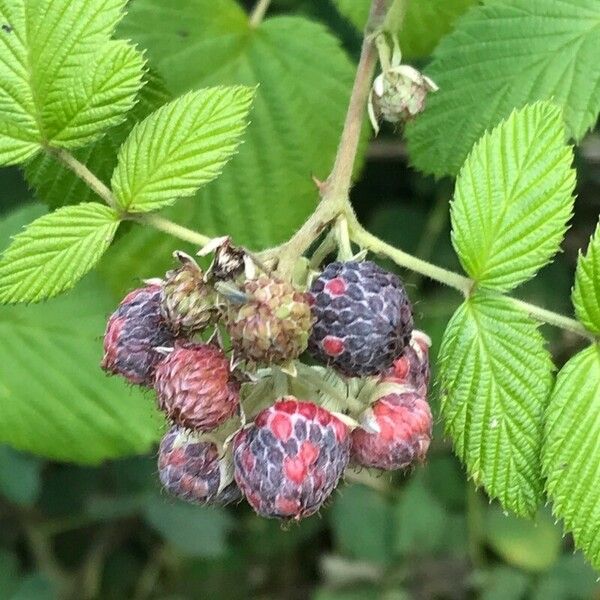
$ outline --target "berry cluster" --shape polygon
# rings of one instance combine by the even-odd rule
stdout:
[[[364,466],[387,470],[404,469],[424,459],[430,441],[432,417],[427,401],[429,337],[413,329],[412,310],[401,279],[369,261],[332,262],[302,290],[268,270],[244,251],[223,238],[209,248],[215,253],[212,265],[205,273],[189,255],[175,253],[181,264],[160,280],[153,280],[126,296],[109,320],[105,334],[103,368],[111,374],[119,374],[131,383],[155,389],[158,405],[172,425],[160,443],[158,463],[161,483],[169,493],[189,502],[226,504],[244,497],[260,516],[299,519],[316,513],[330,495],[349,466]],[[309,366],[298,361],[305,352],[324,366]],[[326,391],[346,390],[334,396]]]

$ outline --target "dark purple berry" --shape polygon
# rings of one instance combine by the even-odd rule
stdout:
[[[163,438],[160,445],[158,464],[160,481],[164,487],[170,494],[188,502],[202,504],[212,503],[227,504],[239,499],[241,495],[234,481],[226,485],[219,493],[222,474],[220,460],[217,447],[214,443],[201,440],[177,426],[173,426]]]
[[[112,374],[118,374],[135,384],[151,386],[156,365],[164,358],[155,348],[162,346],[173,346],[174,336],[163,319],[160,308],[161,286],[156,284],[134,290],[126,296],[109,319],[104,339],[104,357],[101,365],[103,369]]]
[[[409,342],[413,326],[412,309],[400,278],[369,261],[359,262],[331,262],[312,284],[310,291],[313,314],[316,320],[309,341],[308,349],[312,356],[337,370],[344,375],[354,377],[379,374],[392,366],[393,361],[399,357]]]

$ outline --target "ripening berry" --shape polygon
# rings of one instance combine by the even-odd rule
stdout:
[[[301,519],[316,512],[333,491],[349,461],[350,434],[346,425],[330,412],[310,402],[300,401],[292,397],[287,397],[259,413],[252,425],[237,434],[234,445],[235,480],[250,504],[259,515],[270,517]]]
[[[413,326],[412,309],[401,280],[395,275],[384,270],[371,261],[357,262],[331,262],[313,283],[310,290],[313,314],[315,321],[309,341],[308,349],[312,356],[337,370],[344,375],[354,377],[379,374],[390,368],[394,360],[398,358],[409,342]]]
[[[249,298],[244,304],[229,303],[226,314],[226,324],[236,355],[253,363],[280,364],[298,357],[306,348],[312,321],[311,311],[306,294],[298,291],[289,283],[266,275],[262,275],[255,279],[246,280],[243,291]]]
[[[173,331],[179,335],[189,336],[215,323],[218,315],[215,305],[216,293],[203,281],[203,273],[192,258],[182,253],[176,253],[183,265],[178,268],[167,272],[162,286],[161,301],[161,312]]]
[[[379,399],[368,409],[363,417],[362,422],[368,425],[369,432],[362,428],[355,429],[352,433],[352,461],[358,465],[386,470],[403,469],[413,464],[424,460],[431,440],[432,416],[428,402],[413,389],[389,394]]]
[[[160,301],[161,287],[155,284],[134,290],[126,296],[109,319],[104,339],[104,355],[101,365],[103,369],[112,374],[118,374],[135,384],[151,386],[156,365],[164,358],[155,348],[163,346],[172,346],[174,337],[160,313]]]
[[[228,360],[222,350],[211,344],[178,343],[173,350],[156,368],[155,385],[160,409],[164,411],[172,422],[183,427],[199,431],[212,431],[236,413],[239,403],[239,385],[231,376]]]
[[[431,341],[429,337],[424,333],[417,330],[413,330],[409,345],[405,348],[401,356],[395,360],[392,366],[382,376],[382,381],[388,381],[412,386],[420,396],[426,397],[430,376],[429,358],[428,358]]]
[[[173,426],[162,439],[160,444],[158,461],[159,477],[164,488],[172,495],[188,502],[202,504],[214,503],[224,505],[239,499],[242,495],[233,480],[222,488],[220,492],[222,473],[228,470],[221,468],[221,462],[225,458],[220,458],[217,446],[213,443],[199,439],[197,435],[192,434],[177,426]]]

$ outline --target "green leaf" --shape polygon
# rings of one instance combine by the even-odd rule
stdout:
[[[122,121],[127,113],[133,106],[136,95],[141,86],[144,63],[142,56],[134,47],[121,40],[112,40],[99,47],[94,55],[84,67],[72,74],[65,84],[71,91],[67,96],[62,87],[48,98],[47,115],[44,122],[45,136],[52,145],[68,148],[75,148],[90,143],[107,129]]]
[[[0,164],[11,164],[25,161],[36,153],[44,143],[69,148],[88,143],[109,127],[118,123],[124,118],[124,113],[134,105],[135,96],[141,85],[144,62],[140,53],[123,41],[112,41],[110,37],[123,14],[125,0],[83,0],[76,2],[69,0],[0,0],[0,86]]]
[[[59,597],[56,589],[56,585],[48,579],[46,575],[39,573],[35,573],[24,578],[9,600],[58,600]]]
[[[6,497],[11,501],[19,504],[28,505],[34,504],[40,492],[41,484],[41,469],[42,465],[40,461],[30,456],[17,452],[6,446],[0,446],[0,493]]]
[[[115,307],[113,298],[96,278],[88,277],[75,292],[36,306],[0,307],[0,338],[6,342],[0,345],[0,443],[7,443],[16,448],[55,459],[87,463],[97,463],[107,458],[146,452],[160,435],[161,421],[150,398],[116,378],[107,378],[99,367],[102,354],[101,337],[105,329],[107,316]],[[15,213],[0,223],[0,240],[4,240],[23,222],[39,212],[40,206],[33,205]]]
[[[491,506],[487,511],[485,527],[485,535],[489,544],[507,563],[522,569],[535,572],[549,570],[558,559],[561,551],[562,537],[560,529],[555,525],[549,512],[539,511],[533,521],[505,514],[498,506]]]
[[[119,217],[113,209],[97,203],[89,203],[65,207],[37,219],[16,236],[0,258],[0,303],[33,302],[52,297],[70,288],[96,264],[110,244],[119,225]]]
[[[600,65],[597,42],[600,23],[600,7],[597,0],[491,0],[473,8],[460,19],[454,31],[445,37],[434,53],[435,60],[425,72],[439,85],[440,90],[428,98],[426,111],[406,128],[409,154],[414,165],[422,171],[440,176],[457,173],[473,145],[484,133],[510,114],[512,110],[537,100],[551,100],[563,107],[568,136],[579,140],[596,121],[600,107]]]
[[[515,569],[502,565],[498,565],[493,567],[487,572],[476,574],[481,582],[481,600],[522,600],[527,598],[526,594],[530,586],[530,578],[525,574]]]
[[[148,499],[145,511],[146,521],[167,540],[186,555],[202,557],[216,557],[224,554],[227,546],[226,541],[228,533],[232,526],[231,519],[223,509],[215,507],[200,507],[152,494]]]
[[[337,41],[322,25],[297,17],[269,17],[257,28],[249,27],[247,14],[232,0],[218,0],[209,3],[199,0],[171,4],[156,0],[135,0],[122,26],[123,33],[147,49],[151,61],[173,92],[215,85],[241,84],[253,87],[258,84],[251,120],[238,154],[225,168],[219,178],[200,190],[193,202],[181,202],[166,211],[165,216],[209,235],[231,234],[237,242],[253,248],[259,248],[285,241],[303,222],[319,200],[311,175],[325,179],[332,165],[352,83],[354,68]],[[128,278],[159,272],[168,265],[170,252],[182,244],[156,232],[144,231],[127,237],[111,255],[115,268],[110,275],[115,284]],[[211,57],[200,61],[198,56]]]
[[[451,210],[452,224],[452,241],[465,271],[481,286],[502,291],[506,291],[531,278],[558,250],[566,230],[566,224],[572,213],[574,199],[575,173],[571,166],[573,158],[572,151],[564,142],[565,136],[560,109],[549,103],[540,102],[512,113],[509,118],[483,137],[473,148],[459,174]]]
[[[562,555],[555,566],[549,571],[539,578],[535,589],[531,595],[531,600],[560,600],[587,599],[597,597],[600,590],[596,572],[586,563],[580,554],[574,555]]]
[[[361,31],[365,28],[369,14],[371,3],[369,0],[332,0],[340,13],[347,19],[358,29]]]
[[[578,320],[592,333],[600,336],[600,223],[590,241],[586,254],[580,254],[578,258],[572,300]]]
[[[600,466],[600,347],[594,345],[581,352],[569,360],[559,373],[554,391],[547,411],[543,452],[543,466],[547,492],[552,502],[554,514],[564,520],[565,528],[573,533],[576,546],[581,549],[595,568],[600,569]]]
[[[533,516],[542,496],[542,483],[540,457],[544,412],[552,387],[552,363],[536,324],[522,312],[512,307],[508,299],[477,294],[463,303],[456,312],[447,326],[439,356],[442,409],[446,430],[452,438],[456,452],[466,465],[469,474],[477,485],[483,485],[491,497],[497,497],[505,508],[524,516]]]
[[[145,74],[144,86],[138,96],[138,100],[134,108],[127,113],[126,120],[121,124],[107,131],[106,135],[88,146],[76,150],[72,153],[80,162],[84,164],[105,184],[109,186],[111,176],[117,164],[117,156],[119,149],[136,123],[142,120],[171,99],[171,95],[167,92],[161,79],[151,72]],[[34,188],[37,196],[40,201],[52,208],[85,202],[102,200],[76,174],[54,158],[41,152],[25,165],[25,175],[30,187]]]
[[[242,134],[247,124],[246,120],[254,92],[250,87],[238,87],[210,88],[189,93],[160,108],[135,127],[119,151],[118,164],[112,178],[112,187],[116,197],[122,207],[130,212],[145,212],[154,210],[174,203],[177,198],[193,195],[199,188],[217,177],[238,146]]]
[[[393,518],[392,507],[381,494],[363,486],[353,485],[343,489],[336,499],[331,511],[331,521],[337,545],[341,550],[354,558],[381,563],[389,562],[392,557],[392,545],[393,531],[389,524]]]
[[[16,554],[14,554],[4,549],[0,549],[0,588],[7,597],[12,598],[12,593],[18,588],[20,579],[20,562]]]
[[[457,18],[473,4],[476,0],[417,0],[409,2],[403,26],[399,34],[402,53],[405,58],[423,57],[429,55],[438,42],[446,33],[452,29]],[[333,0],[341,14],[351,21],[361,32],[366,26],[371,0]]]
[[[396,512],[398,523],[395,535],[395,550],[400,554],[412,556],[421,556],[439,550],[447,531],[448,516],[444,508],[436,497],[425,487],[421,478],[413,478],[404,489],[399,502],[396,507]]]

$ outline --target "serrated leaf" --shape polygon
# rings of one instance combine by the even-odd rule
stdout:
[[[105,328],[107,315],[115,308],[115,301],[104,285],[91,275],[74,292],[40,305],[0,307],[0,382],[0,442],[53,459],[97,464],[105,459],[148,451],[161,432],[161,420],[156,412],[151,398],[114,377],[106,377],[99,367],[102,356],[101,337]],[[23,223],[38,215],[41,207],[33,204],[13,214],[8,219],[0,222],[0,241],[4,241]]]
[[[578,320],[592,333],[600,335],[600,223],[589,243],[586,254],[579,254],[577,265],[572,300]]]
[[[456,453],[466,465],[469,474],[478,485],[483,485],[490,496],[498,498],[505,508],[525,517],[533,515],[542,497],[542,483],[540,457],[544,411],[552,388],[552,363],[542,337],[533,321],[522,312],[513,308],[507,298],[477,294],[464,302],[451,319],[445,332],[439,357],[442,410],[446,430],[453,440]]]
[[[164,214],[169,218],[210,235],[231,234],[237,242],[256,249],[281,242],[290,236],[304,221],[318,201],[318,194],[310,175],[325,179],[332,165],[352,84],[354,68],[335,38],[321,25],[296,17],[269,17],[257,28],[249,28],[247,15],[233,0],[219,0],[209,3],[199,0],[170,5],[156,0],[135,0],[121,30],[147,50],[151,61],[175,93],[204,86],[238,84],[258,87],[249,126],[238,154],[225,168],[221,176],[201,190],[193,201],[179,202]],[[169,266],[169,253],[182,244],[158,233],[140,230],[121,241],[111,254],[114,268],[109,275],[116,287],[133,276],[149,276]],[[197,60],[199,53],[211,59]]]
[[[437,43],[453,26],[457,18],[473,4],[476,0],[415,0],[408,3],[405,19],[399,35],[403,56],[407,58],[421,57],[429,55]],[[342,15],[349,19],[361,32],[366,24],[371,4],[371,0],[333,0]]]
[[[113,191],[122,208],[132,212],[145,212],[154,210],[174,203],[177,198],[193,195],[200,187],[216,178],[237,148],[247,123],[246,119],[252,102],[253,90],[247,87],[238,86],[234,87],[209,88],[189,93],[164,106],[135,126],[119,152],[118,163],[112,178]]]
[[[581,549],[595,568],[600,569],[600,465],[600,347],[594,345],[581,352],[569,360],[559,373],[547,412],[543,450],[543,467],[548,495],[553,503],[553,512],[564,521],[565,528],[573,533],[576,546]]]
[[[70,147],[87,143],[102,133],[104,129],[121,121],[125,112],[133,106],[143,72],[143,57],[124,41],[111,41],[110,37],[123,14],[125,0],[0,0],[0,153],[0,165],[23,162],[35,154],[43,144]]]
[[[154,73],[148,72],[134,108],[127,113],[125,122],[107,131],[106,135],[90,145],[73,151],[73,155],[84,164],[105,184],[109,186],[111,176],[117,163],[118,150],[135,124],[143,119],[173,98],[167,91],[161,79]],[[101,200],[86,183],[52,156],[45,154],[39,154],[26,164],[25,174],[28,184],[34,189],[39,200],[51,208],[80,203]]]
[[[600,107],[600,63],[597,44],[600,21],[600,4],[595,0],[489,0],[481,6],[473,7],[458,22],[454,31],[445,37],[434,53],[434,60],[426,72],[439,86],[440,90],[428,98],[426,111],[406,128],[410,159],[420,170],[440,176],[457,173],[473,145],[485,132],[510,114],[513,109],[538,100],[551,100],[563,107],[568,136],[579,140],[596,121]]]
[[[46,137],[52,145],[68,148],[76,148],[91,142],[107,129],[123,120],[126,114],[133,106],[136,95],[141,86],[144,64],[143,56],[131,45],[121,40],[111,40],[98,48],[86,65],[65,77],[64,86],[53,92],[47,99],[44,122]],[[65,88],[70,91],[67,95]]]
[[[539,102],[512,113],[509,118],[483,137],[473,148],[459,174],[451,209],[453,245],[466,272],[481,286],[502,291],[510,290],[533,276],[558,250],[566,230],[566,224],[572,213],[574,199],[575,173],[571,166],[573,159],[572,150],[565,143],[565,133],[560,109],[553,104]]]
[[[13,241],[0,257],[0,303],[35,302],[52,297],[70,288],[94,266],[111,243],[119,225],[119,217],[113,209],[97,203],[87,203],[62,208],[37,219],[14,237]]]

